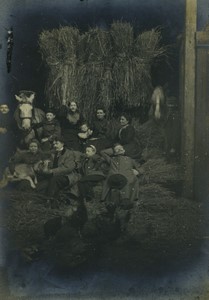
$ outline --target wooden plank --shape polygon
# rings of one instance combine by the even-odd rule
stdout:
[[[197,0],[186,0],[186,6],[185,39],[185,59],[184,72],[185,76],[184,80],[185,84],[184,91],[183,117],[182,132],[182,161],[185,171],[185,181],[184,185],[183,194],[186,197],[192,198],[194,190],[194,141],[195,107],[195,63],[196,59],[195,54],[196,45],[195,44],[195,39],[197,16]]]
[[[201,200],[208,196],[209,191],[208,176],[209,154],[208,156],[209,150],[209,53],[208,49],[204,48],[197,48],[197,56],[196,79],[196,105],[195,128],[195,174],[194,194],[196,199]],[[206,41],[204,40],[199,39],[198,42],[202,43]]]

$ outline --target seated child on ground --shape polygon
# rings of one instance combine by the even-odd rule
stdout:
[[[96,154],[96,149],[93,145],[89,145],[88,147],[87,145],[85,152],[85,156],[82,161],[81,164],[81,171],[82,177],[80,181],[78,182],[78,186],[80,197],[87,200],[88,202],[93,197],[93,193],[92,189],[98,182],[102,181],[105,177],[101,169],[101,166],[102,160],[100,156]]]

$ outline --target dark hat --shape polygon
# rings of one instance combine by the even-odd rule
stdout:
[[[87,182],[85,181],[90,182],[95,182],[103,180],[105,178],[104,174],[100,171],[95,171],[94,173],[86,175],[83,179],[80,180],[83,182]]]
[[[45,110],[45,114],[50,113],[54,114],[55,115],[56,114],[54,109],[52,108],[48,108],[46,109]]]
[[[61,136],[55,136],[54,140],[55,142],[58,141],[64,144],[65,144],[65,141],[63,137]]]
[[[120,174],[112,174],[114,175],[110,175],[107,181],[108,185],[112,188],[118,189],[122,189],[127,183],[127,179],[124,175]]]
[[[23,90],[19,91],[19,96],[24,96],[29,97],[33,94],[35,94],[35,92],[34,91],[26,90]]]

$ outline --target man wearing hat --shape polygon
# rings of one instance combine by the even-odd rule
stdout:
[[[77,167],[75,159],[75,155],[73,151],[68,149],[64,145],[64,141],[62,137],[58,137],[54,140],[53,145],[55,152],[53,156],[52,162],[51,166],[49,166],[48,170],[44,170],[45,179],[37,185],[37,190],[45,193],[49,197],[50,197],[53,203],[52,204],[56,203],[59,196],[59,192],[65,188],[69,187],[73,194],[77,195],[77,190],[76,192],[75,185],[80,177],[77,171]]]
[[[60,137],[61,135],[61,128],[59,122],[56,118],[56,115],[54,110],[50,108],[46,110],[46,114],[45,118],[42,122],[33,125],[33,128],[38,129],[36,128],[41,128],[41,135],[40,137],[41,147],[43,151],[49,151],[51,150],[53,146],[53,142],[55,138],[56,137]]]

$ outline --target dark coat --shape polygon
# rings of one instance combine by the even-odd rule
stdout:
[[[85,157],[83,157],[81,164],[81,171],[82,175],[86,176],[87,175],[99,174],[103,174],[102,170],[100,169],[102,161],[101,157],[98,155],[96,154],[89,158]]]
[[[61,129],[59,121],[57,119],[53,119],[52,121],[45,120],[42,122],[36,125],[35,128],[42,128],[41,138],[49,138],[50,141],[53,141],[55,137],[60,137],[61,135]]]
[[[52,170],[54,176],[62,175],[66,175],[68,177],[70,185],[72,185],[77,182],[80,177],[79,173],[77,172],[77,168],[76,157],[74,151],[67,149],[64,148],[57,160],[57,167],[54,167],[50,170]],[[57,154],[54,154],[53,159],[53,163],[54,165],[55,155]]]
[[[96,138],[106,138],[106,136],[108,128],[108,121],[106,119],[98,120],[100,119],[95,119],[93,122],[92,127],[93,133],[93,137]]]

